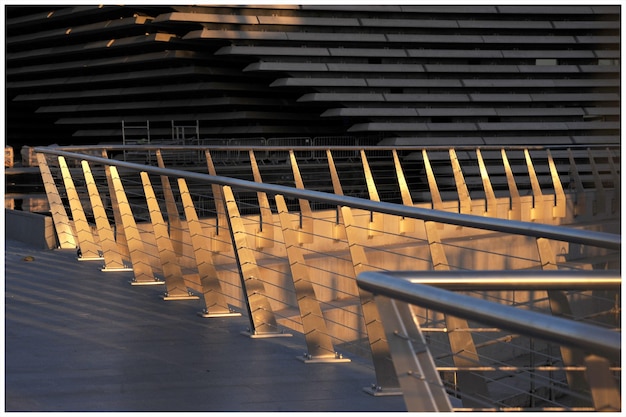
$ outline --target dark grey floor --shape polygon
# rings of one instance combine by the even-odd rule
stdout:
[[[406,411],[402,397],[372,397],[361,389],[375,382],[373,366],[365,360],[351,357],[352,362],[337,364],[305,364],[297,359],[306,349],[303,337],[296,333],[290,338],[252,339],[241,334],[248,326],[247,318],[206,319],[195,315],[202,307],[201,301],[163,301],[160,297],[165,289],[161,286],[134,287],[129,284],[131,272],[106,273],[99,270],[101,262],[77,261],[74,251],[37,249],[19,242],[7,240],[5,246],[5,411],[335,411]],[[23,259],[28,256],[35,257],[31,262]]]

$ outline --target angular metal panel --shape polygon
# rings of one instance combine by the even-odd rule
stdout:
[[[169,179],[167,176],[161,176],[162,190],[166,205],[167,218],[169,225],[169,234],[171,238],[175,253],[179,257],[183,256],[183,228],[181,224],[180,217],[174,197]],[[157,163],[160,168],[165,168],[160,148],[156,152]]]
[[[222,187],[233,245],[235,249],[235,255],[244,292],[244,300],[248,309],[251,327],[249,333],[251,337],[267,337],[288,336],[292,335],[280,331],[273,311],[266,294],[265,287],[260,278],[260,272],[253,252],[248,245],[248,236],[236,202],[230,186]]]
[[[71,211],[78,242],[79,255],[78,260],[102,260],[101,248],[95,242],[91,227],[88,222],[79,196],[70,172],[68,168],[64,157],[59,156],[58,159]]]
[[[553,208],[552,213],[554,218],[562,218],[566,216],[566,198],[560,178],[555,164],[549,149],[548,151],[547,149],[549,166],[551,174],[555,196],[555,204]]]
[[[454,149],[449,150],[450,157],[459,200],[459,212],[462,213],[471,214],[472,210],[472,205],[470,195],[462,171],[458,158]]]
[[[36,155],[44,187],[47,197],[51,214],[55,227],[60,248],[63,249],[76,249],[77,245],[75,236],[57,187],[50,171],[45,155],[41,153],[37,153]]]
[[[175,300],[198,299],[199,297],[192,295],[186,286],[172,243],[168,234],[167,225],[164,220],[157,200],[148,176],[147,172],[141,172],[141,179],[153,229],[166,287],[165,300]]]
[[[283,196],[275,195],[276,202],[292,277],[301,318],[303,329],[308,351],[303,359],[306,363],[329,362],[349,362],[349,359],[343,359],[335,350],[318,300],[313,286],[309,278],[309,274],[298,238],[298,231],[292,227],[292,220]]]
[[[445,321],[450,345],[455,366],[460,367],[474,367],[480,365],[480,360],[471,332],[466,330],[470,328],[467,320],[446,314]],[[486,400],[481,402],[480,398],[490,398],[485,380],[480,372],[467,372],[459,371],[457,375],[458,386],[462,396],[462,402],[465,407],[482,407],[489,404]],[[431,255],[433,263],[433,270],[444,271],[451,269],[435,223],[431,222],[424,222]]]
[[[103,271],[125,271],[132,270],[125,266],[117,244],[105,210],[95,181],[88,162],[82,160],[82,166],[89,195],[92,209],[100,244],[102,249],[104,261]]]
[[[400,301],[377,295],[375,301],[382,320],[396,372],[407,408],[408,412],[452,412],[452,406],[445,388],[442,382],[419,325],[412,313],[408,304]]]
[[[130,259],[133,266],[134,277],[131,285],[147,285],[164,284],[164,282],[157,279],[154,275],[153,270],[148,257],[149,255],[142,240],[140,231],[137,226],[129,203],[116,167],[112,166],[110,168],[111,184],[115,192],[117,204],[113,206],[113,211],[118,211],[125,240],[128,246]]]
[[[185,180],[181,177],[178,181],[178,186],[184,209],[187,224],[198,270],[200,277],[205,305],[205,310],[200,314],[204,317],[240,316],[240,313],[234,312],[230,309],[223,294],[218,275],[214,265],[213,254],[210,250],[211,245],[209,237],[205,232],[199,220]]]
[[[366,392],[376,395],[401,395],[399,383],[391,358],[388,344],[378,310],[372,293],[359,289],[359,293],[362,310],[376,374],[376,383],[373,389],[365,388]],[[358,244],[358,234],[350,207],[341,207],[347,238],[353,265],[355,276],[366,270],[368,263],[363,247]]]
[[[510,164],[507,157],[505,150],[501,148],[501,154],[506,175],[510,198],[510,207],[508,219],[511,220],[521,220],[521,199]]]
[[[273,217],[269,203],[269,201],[266,193],[262,192],[257,192],[257,197],[259,205],[260,215],[259,227],[257,231],[256,245],[258,249],[272,247],[274,243],[273,234],[274,236],[274,230]],[[249,149],[249,154],[250,162],[253,173],[254,180],[259,183],[263,183],[255,156],[254,151]]]
[[[300,244],[313,242],[313,216],[309,201],[305,199],[299,199],[300,213],[298,237],[298,240]],[[300,172],[294,152],[291,149],[289,152],[291,165],[296,188],[305,189],[305,187]]]
[[[497,202],[496,198],[482,155],[480,149],[476,149],[476,151],[479,167],[484,190],[485,194],[485,202],[486,206],[485,211],[485,215],[491,217],[497,217]]]

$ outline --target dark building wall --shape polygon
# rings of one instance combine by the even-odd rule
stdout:
[[[399,6],[331,6],[327,5],[235,6],[93,6],[41,7],[6,6],[6,74],[7,144],[17,147],[23,145],[122,142],[123,124],[149,126],[150,140],[170,140],[176,136],[176,126],[197,127],[201,139],[244,138],[331,137],[350,135],[387,144],[435,145],[580,144],[614,144],[620,142],[620,6]],[[148,130],[136,129],[131,135],[147,136]]]

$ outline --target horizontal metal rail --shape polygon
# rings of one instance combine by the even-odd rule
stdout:
[[[429,285],[453,291],[493,291],[516,290],[617,290],[621,287],[621,276],[619,271],[609,270],[594,270],[582,271],[560,270],[467,270],[460,271],[455,270],[442,271],[398,271],[388,272],[395,278],[402,279],[412,283]]]
[[[284,151],[288,150],[299,151],[325,151],[330,148],[336,151],[389,151],[393,150],[402,151],[420,151],[424,149],[432,151],[448,151],[451,146],[427,146],[395,145],[391,146],[381,145],[360,146],[334,145],[332,147],[316,145],[283,146],[261,145],[254,145],[248,144],[240,146],[234,145],[179,145],[152,143],[148,145],[135,145],[107,144],[74,146],[70,145],[56,148],[71,152],[84,151],[111,150],[154,151],[158,149],[165,150],[179,150],[196,151],[208,149],[212,151],[246,151],[250,150],[271,151]],[[581,145],[569,144],[564,146],[552,145],[548,148],[536,145],[518,145],[496,146],[492,145],[474,146],[454,146],[455,151],[475,151],[475,149],[497,151],[502,149],[523,151],[524,150],[559,150],[576,149],[581,150],[592,149],[620,149],[620,145],[593,145],[589,144]]]
[[[455,213],[359,198],[296,188],[199,173],[163,168],[120,161],[89,155],[68,152],[58,148],[36,147],[35,152],[60,156],[77,159],[164,176],[191,179],[205,182],[211,184],[216,184],[242,188],[258,192],[264,192],[270,195],[280,195],[330,204],[340,206],[345,206],[393,215],[440,223],[444,223],[506,233],[545,238],[613,249],[621,249],[621,235],[598,232],[504,219],[493,218],[459,213]]]
[[[362,272],[357,277],[357,283],[360,288],[376,295],[380,295],[462,318],[494,326],[511,331],[572,347],[580,348],[615,360],[621,359],[621,333],[591,325],[533,311],[525,310],[449,291],[452,285],[447,285],[446,289],[438,288],[433,285],[439,273],[435,271],[430,271],[424,274],[413,272]],[[573,280],[588,279],[591,286],[593,280],[614,286],[618,285],[614,279],[618,277],[619,272],[603,271],[563,271],[564,273],[554,274],[561,271],[515,271],[519,286],[523,287],[524,275],[529,279],[527,286],[539,290],[542,286],[535,281],[539,277],[546,279],[548,288],[557,288],[557,280],[550,277],[556,274],[561,281],[560,288],[571,288],[566,279],[572,278]],[[499,272],[507,282],[507,274],[499,271],[469,271],[471,276],[488,275],[494,278]],[[482,282],[472,286],[473,290],[489,290],[499,288],[497,283]],[[468,274],[468,271],[444,271],[444,280],[455,276],[460,278]],[[468,280],[457,288],[464,289],[470,286]],[[425,275],[429,276],[421,283]]]

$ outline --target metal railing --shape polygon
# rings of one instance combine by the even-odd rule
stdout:
[[[615,187],[615,169],[595,170],[591,176],[610,178],[613,186],[603,186],[603,199],[590,206],[588,186],[568,193],[560,189],[558,180],[548,174],[549,194],[541,195],[542,179],[529,175],[534,192],[527,195],[491,197],[486,186],[482,201],[462,191],[463,175],[454,174],[458,200],[449,205],[444,200],[413,204],[401,164],[390,164],[402,204],[380,200],[371,156],[387,152],[396,163],[402,150],[405,162],[417,153],[425,161],[436,152],[444,152],[453,163],[461,151],[382,148],[274,148],[145,146],[36,148],[60,247],[79,250],[79,260],[104,261],[103,272],[133,271],[133,285],[165,285],[164,300],[199,300],[205,318],[244,315],[250,319],[250,337],[283,337],[295,330],[305,335],[307,350],[301,358],[306,363],[347,361],[350,354],[371,357],[377,381],[365,390],[373,395],[399,395],[405,390],[391,361],[387,337],[371,293],[358,288],[356,277],[367,271],[414,270],[460,270],[495,269],[587,269],[597,267],[619,269],[620,235],[540,223],[596,214],[607,225],[620,214],[610,202],[618,199],[619,191]],[[531,291],[527,288],[486,291],[471,289],[481,298],[530,310],[551,311],[554,315],[570,314],[570,304],[582,307],[585,320],[607,321],[607,316],[619,316],[620,304],[613,291],[596,291],[572,286],[566,295],[557,290]],[[443,344],[471,347],[475,356],[478,348],[495,344],[503,336],[494,330],[478,331],[465,323],[429,308],[418,311],[429,339],[442,344],[440,335],[453,336]],[[448,394],[462,398],[464,410],[486,408],[485,401],[467,394],[467,372],[460,370],[459,355],[442,351],[434,356],[453,361],[441,368]],[[361,163],[350,167],[363,169],[365,199],[343,194],[343,184],[348,181],[335,166],[334,153],[360,157]],[[323,164],[315,162],[318,175],[326,169],[333,193],[307,189],[302,178],[305,165],[298,158],[300,151],[307,157],[326,154]],[[287,159],[289,169],[277,183],[268,183],[257,156],[275,153]],[[201,157],[193,167],[166,168],[168,157],[181,149]],[[587,405],[567,405],[567,409],[592,409],[589,393],[579,394],[579,385],[558,391]],[[544,355],[544,344],[523,351],[517,341],[512,355],[497,358],[504,363],[525,355]],[[235,170],[218,166],[213,156],[221,154],[246,162]],[[112,159],[116,152],[131,151],[153,166]],[[495,392],[500,410],[512,404],[505,393]],[[545,354],[551,364],[564,360],[561,352]],[[580,365],[569,359],[554,369],[573,369]],[[534,388],[519,394],[536,405]],[[469,376],[469,387],[487,385]],[[542,170],[553,173],[550,156]],[[470,334],[480,333],[481,341],[474,343]],[[547,379],[555,386],[563,383],[556,377]],[[436,174],[436,169],[427,172],[428,183]],[[436,196],[439,190],[429,184],[429,193]],[[220,170],[242,178],[216,174]],[[443,332],[453,324],[455,332]]]
[[[595,410],[608,411],[620,411],[621,403],[618,382],[612,374],[611,366],[621,361],[621,333],[609,329],[576,321],[569,318],[557,317],[452,292],[470,289],[488,291],[507,289],[525,290],[569,290],[576,289],[619,290],[621,279],[619,271],[472,271],[364,272],[357,277],[359,287],[374,294],[387,334],[397,375],[409,376],[400,380],[409,411],[452,411],[444,385],[437,372],[435,361],[429,352],[419,323],[410,312],[408,305],[419,306],[533,338],[537,338],[570,348],[575,348],[584,362],[577,371],[585,371]],[[502,371],[503,367],[495,366],[491,363],[480,366],[486,359],[478,356],[474,365],[464,370],[477,373]],[[490,405],[488,399],[483,396],[472,401]],[[520,372],[521,366],[507,366],[506,371]],[[485,393],[472,392],[466,393],[462,391],[462,395],[477,395]],[[416,352],[411,344],[418,344],[422,349]],[[576,407],[559,407],[562,412]],[[435,395],[426,392],[439,392],[440,399]],[[575,393],[561,388],[573,397]],[[430,386],[428,391],[423,390],[426,383]],[[443,329],[448,333],[458,329]],[[550,373],[560,368],[551,367]],[[556,411],[557,407],[551,406],[551,410]]]

